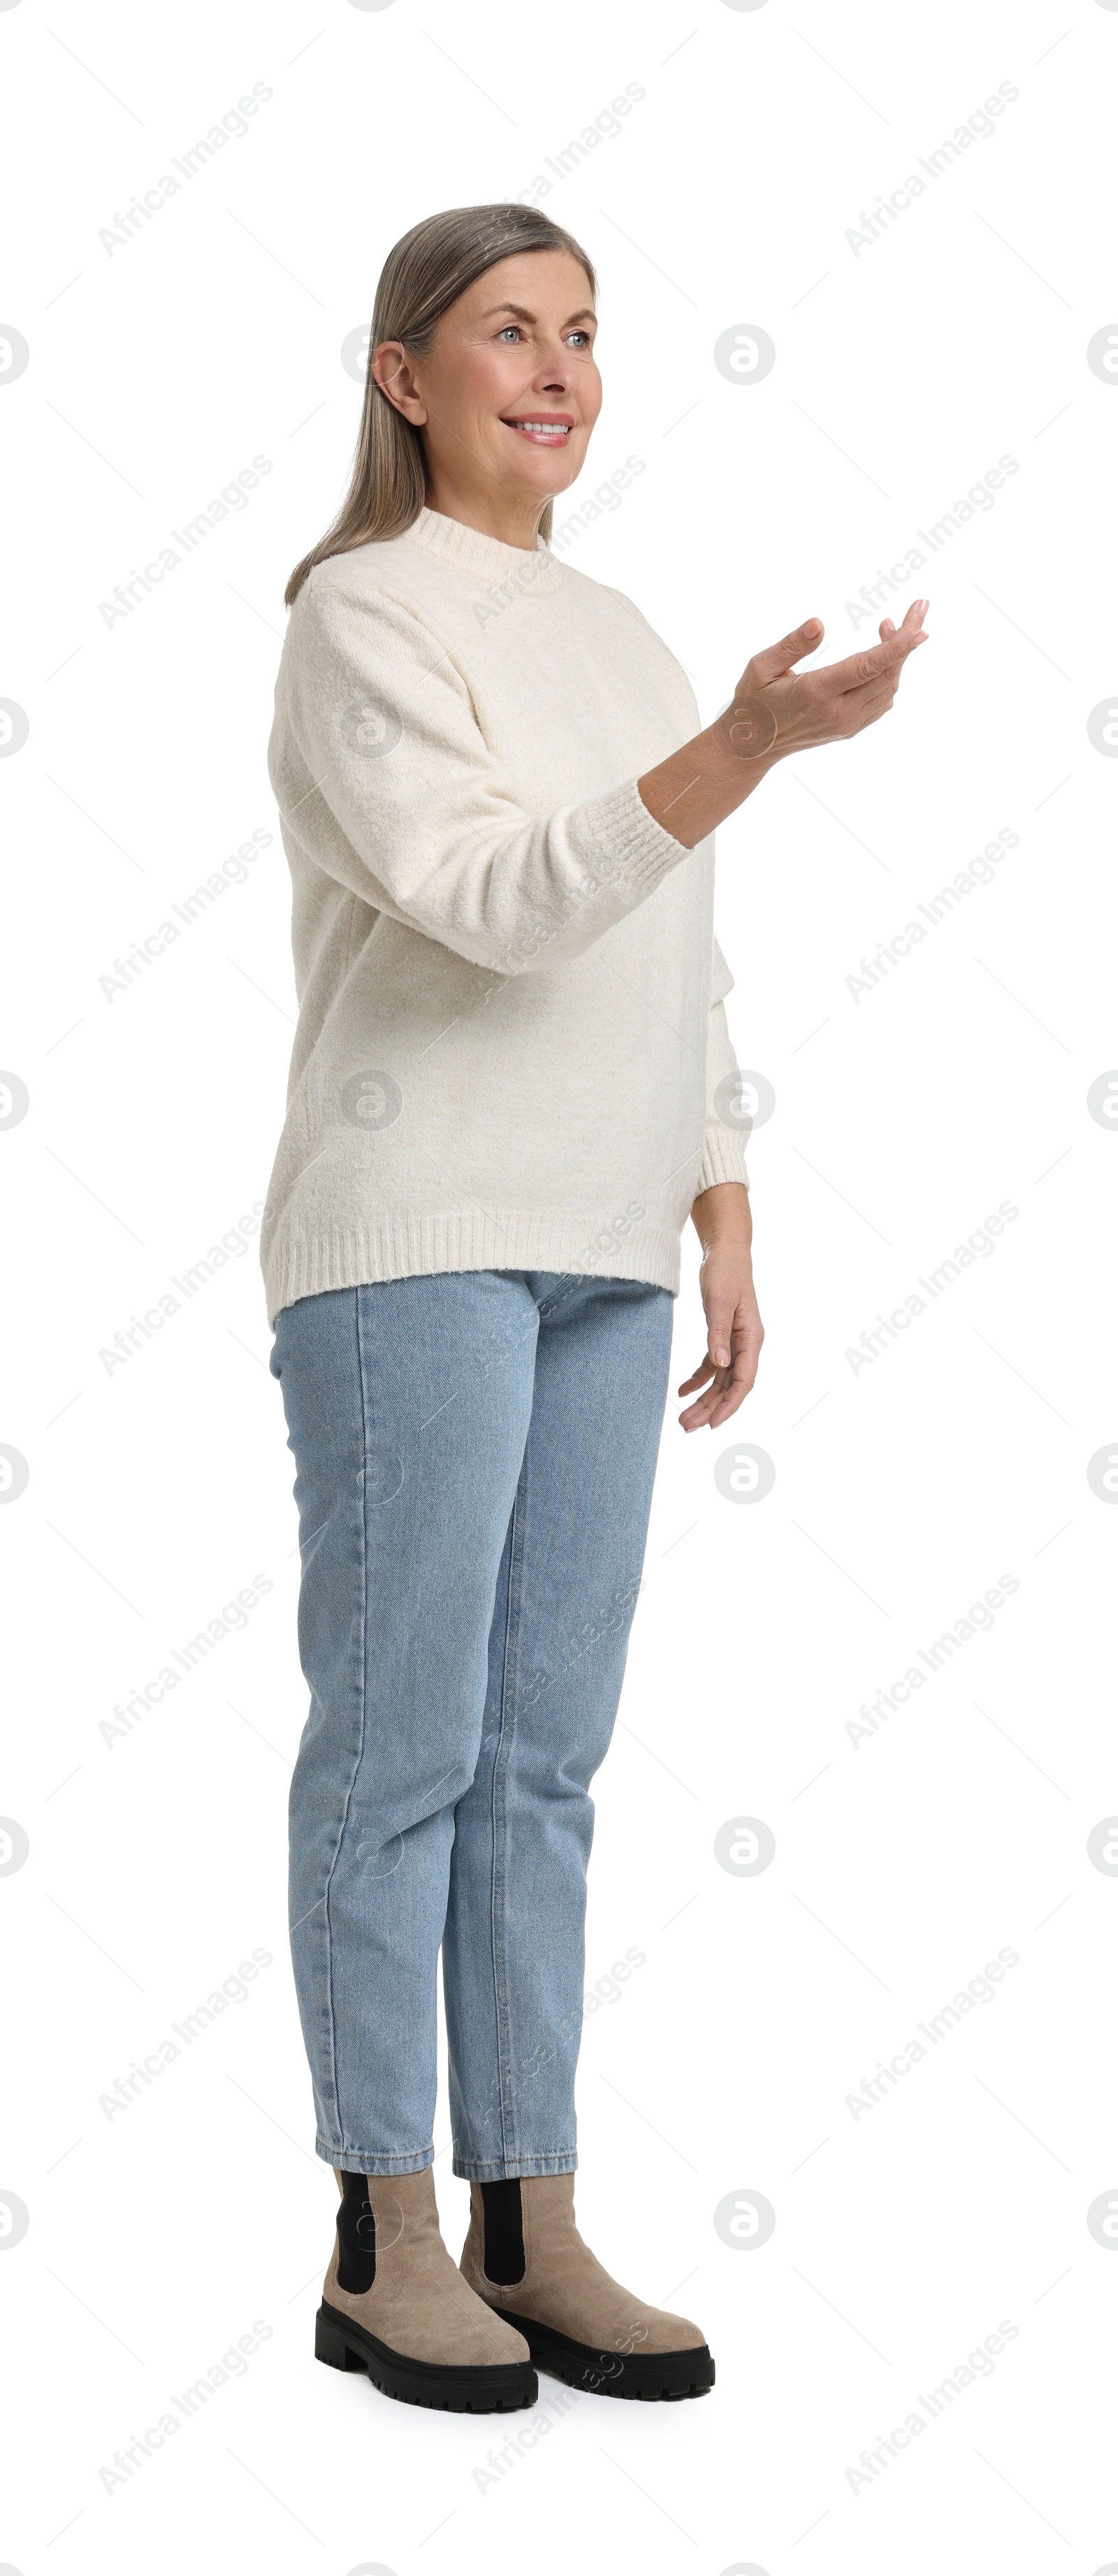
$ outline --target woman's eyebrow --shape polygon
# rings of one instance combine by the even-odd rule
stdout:
[[[537,321],[538,316],[528,310],[510,302],[504,302],[493,308],[489,308],[480,318],[485,319],[494,318],[499,313],[507,313],[530,325]],[[559,327],[569,329],[575,323],[587,320],[596,321],[597,317],[593,308],[584,308],[570,317]]]

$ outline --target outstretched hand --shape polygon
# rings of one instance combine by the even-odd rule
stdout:
[[[880,625],[881,642],[837,663],[803,674],[793,666],[820,645],[824,631],[816,617],[749,661],[722,721],[730,744],[740,757],[777,759],[796,751],[856,735],[892,708],[904,665],[912,652],[928,639],[921,624],[929,602],[920,598],[909,606],[899,630],[889,618]]]

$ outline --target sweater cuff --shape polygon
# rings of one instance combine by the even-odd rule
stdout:
[[[713,1124],[706,1132],[701,1162],[694,1188],[695,1198],[707,1189],[725,1183],[741,1183],[748,1189],[750,1185],[742,1137],[720,1124]]]
[[[629,885],[637,890],[636,901],[642,900],[675,867],[694,853],[661,826],[645,807],[635,777],[593,802],[591,833],[609,874],[622,871]]]

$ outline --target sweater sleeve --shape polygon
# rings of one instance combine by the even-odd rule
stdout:
[[[728,1029],[724,1005],[725,996],[733,987],[734,979],[716,940],[714,946],[706,1064],[707,1111],[702,1160],[694,1195],[723,1182],[750,1184],[743,1143],[752,1122],[742,1103],[741,1079]]]
[[[295,605],[268,764],[280,811],[316,863],[373,907],[504,977],[555,964],[580,954],[650,895],[666,874],[691,854],[646,811],[632,777],[604,795],[537,818],[523,808],[502,765],[487,746],[465,682],[435,630],[384,591],[361,597],[316,585],[313,575]]]

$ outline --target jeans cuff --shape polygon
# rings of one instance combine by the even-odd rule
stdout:
[[[405,2156],[365,2154],[328,2144],[319,2135],[315,2141],[315,2153],[335,2170],[386,2176],[408,2174],[427,2169],[434,2161],[434,2147]]]
[[[480,2182],[576,2172],[578,2164],[577,2153],[573,2149],[543,2155],[478,2158],[469,2158],[455,2152],[452,2161],[452,2172],[456,2177]]]

